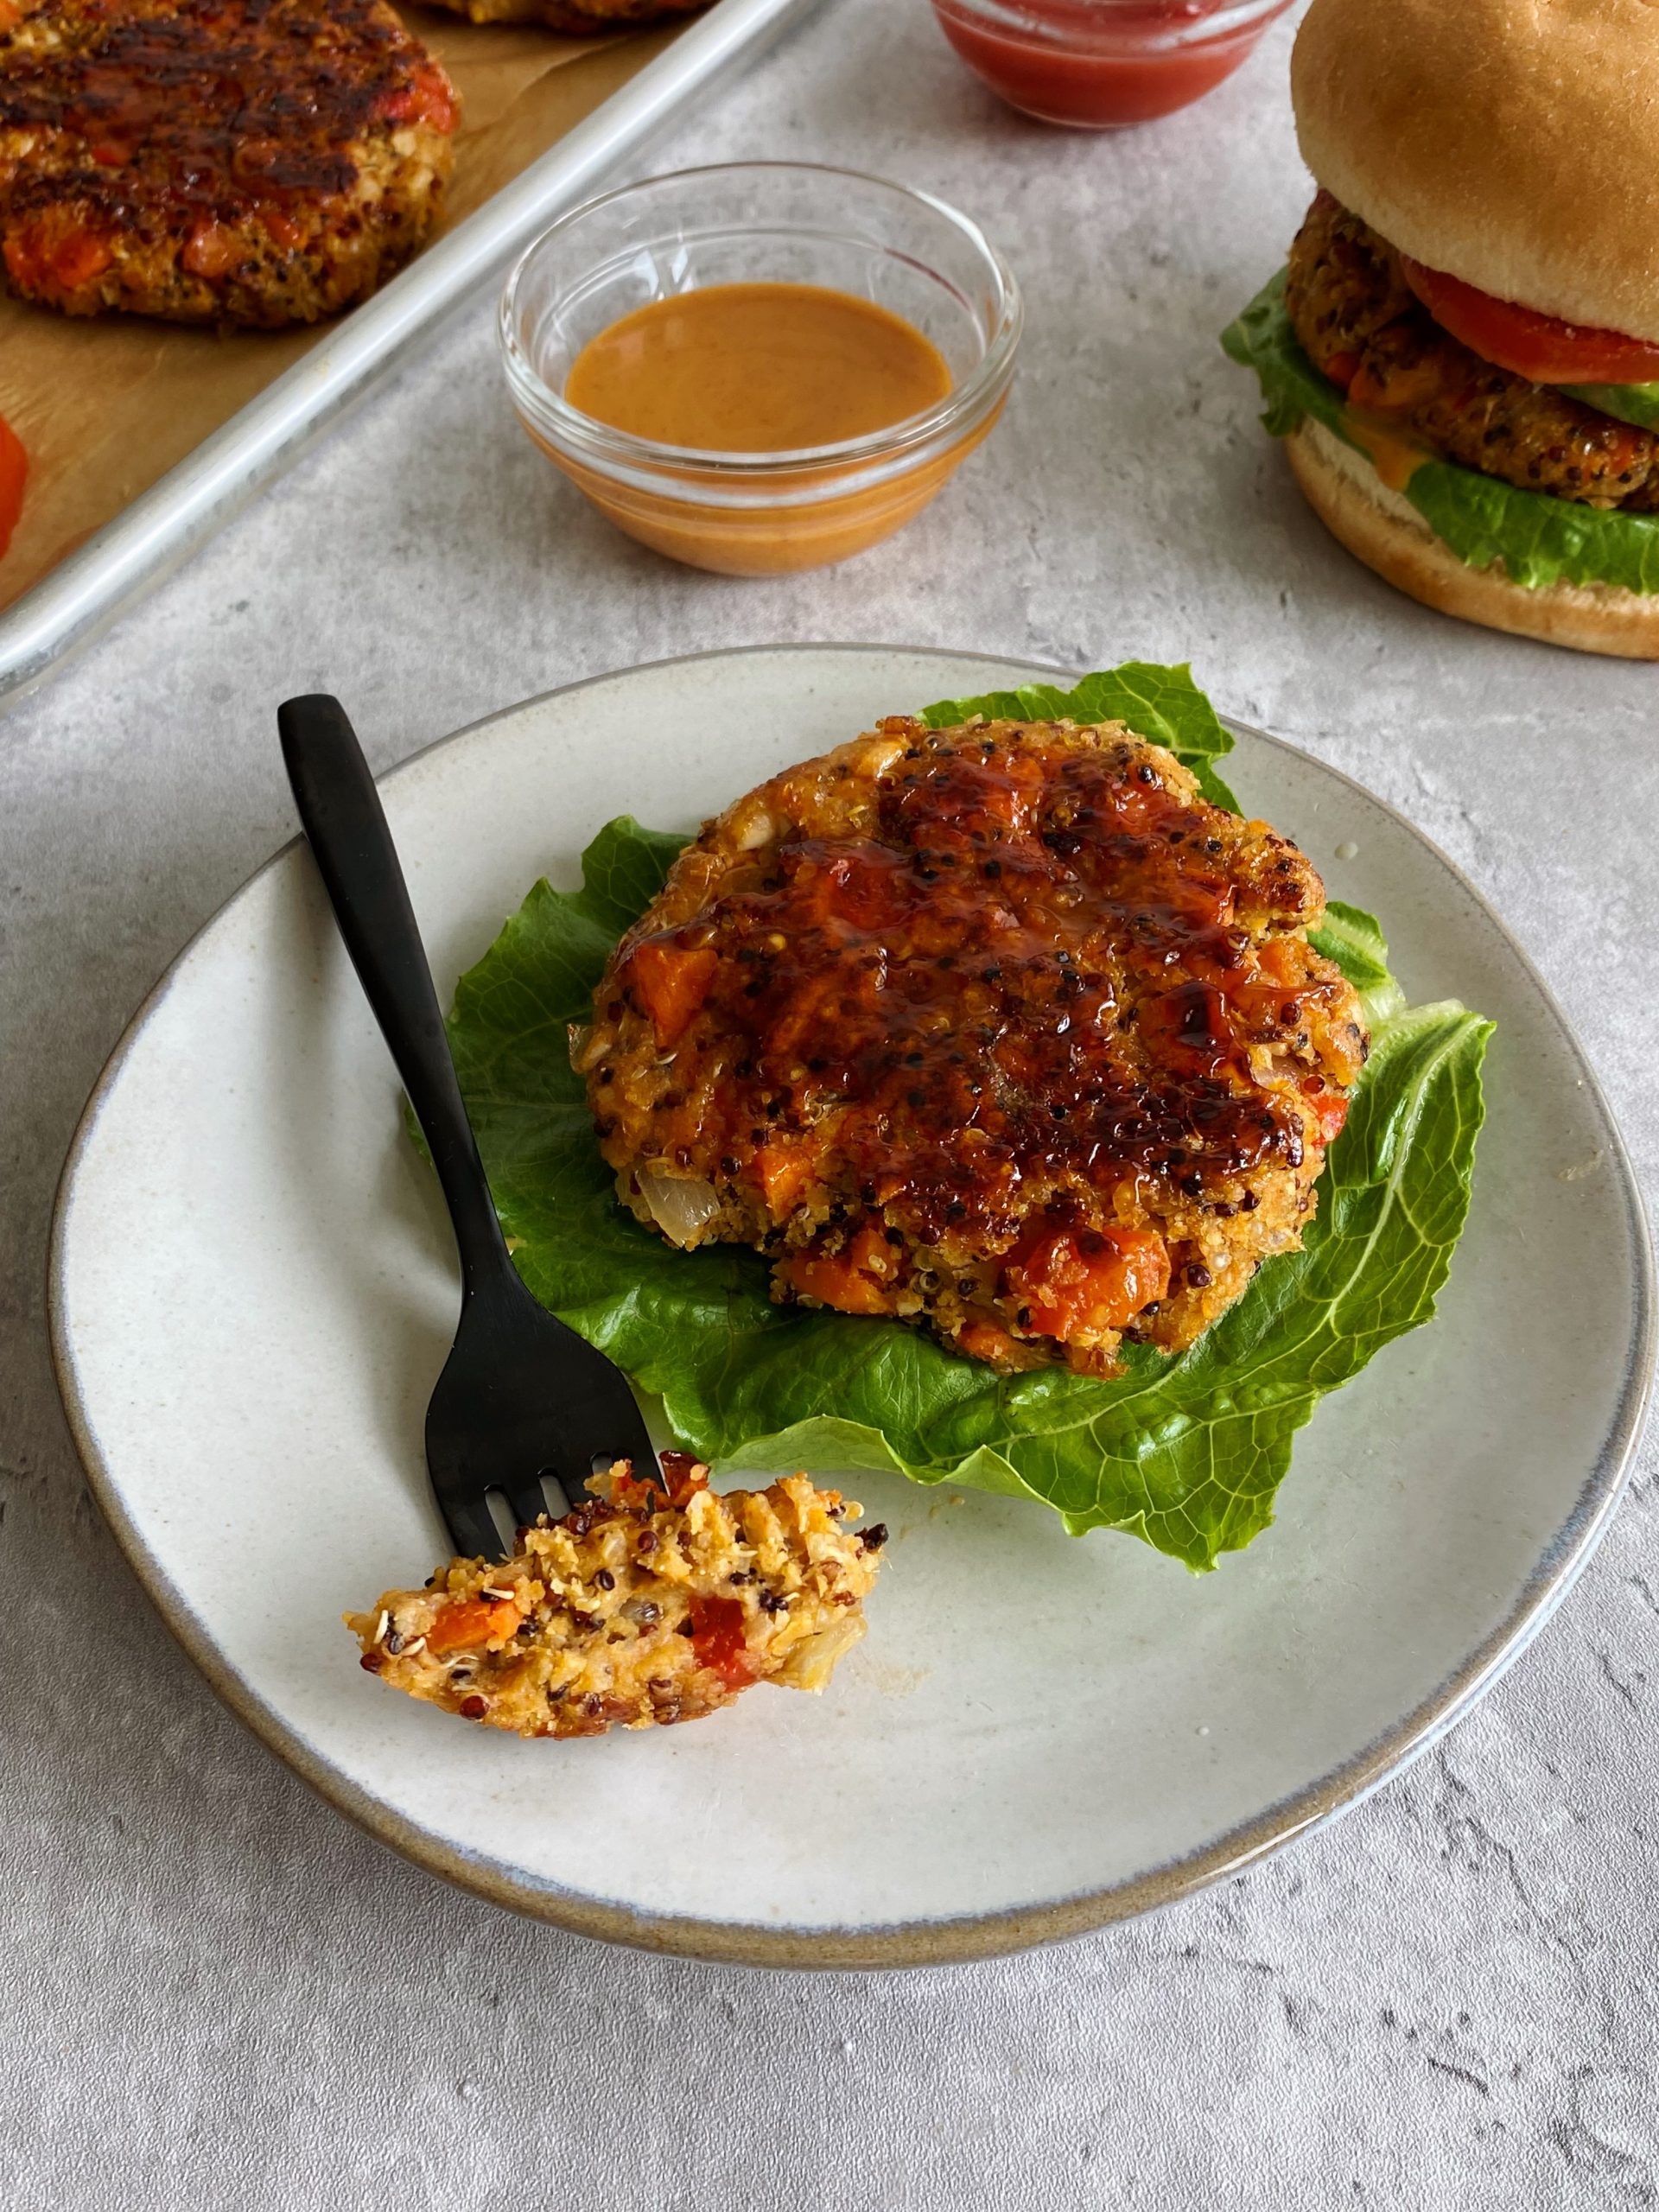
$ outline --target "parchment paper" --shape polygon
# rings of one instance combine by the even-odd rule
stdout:
[[[9,606],[335,326],[328,323],[283,333],[219,333],[127,316],[74,319],[0,296],[0,410],[22,438],[30,460],[22,517],[0,566],[0,608]],[[409,27],[443,63],[461,96],[462,118],[443,223],[467,216],[615,92],[674,36],[672,29],[614,39],[571,39],[531,27],[477,26],[434,10],[401,8]]]

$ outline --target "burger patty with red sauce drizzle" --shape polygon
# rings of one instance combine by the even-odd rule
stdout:
[[[15,294],[75,315],[122,310],[176,321],[273,327],[313,321],[367,296],[416,249],[435,220],[450,168],[458,104],[448,78],[384,0],[0,0],[0,260]]]
[[[1605,509],[1659,510],[1659,435],[1615,420],[1553,386],[1538,385],[1486,360],[1440,327],[1411,289],[1395,248],[1323,190],[1309,211],[1290,254],[1285,305],[1299,340],[1318,370],[1343,391],[1355,408],[1463,466],[1524,488]]]
[[[567,34],[592,35],[637,29],[696,13],[709,4],[709,0],[433,0],[433,3],[468,17],[474,23],[531,22]]]
[[[1280,835],[1206,803],[1187,768],[1121,724],[978,721],[941,731],[895,717],[850,744],[773,779],[711,822],[677,860],[662,893],[614,951],[572,1048],[623,1203],[683,1247],[715,1239],[754,1245],[772,1257],[773,1297],[928,1326],[955,1349],[1007,1370],[1054,1362],[1109,1375],[1124,1338],[1182,1350],[1241,1294],[1262,1258],[1296,1247],[1368,1045],[1356,992],[1306,938],[1324,915],[1324,890],[1309,861]]]

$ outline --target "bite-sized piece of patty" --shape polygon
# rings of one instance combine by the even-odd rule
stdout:
[[[382,0],[0,0],[0,251],[10,287],[21,296],[79,315],[117,309],[184,321],[274,326],[311,321],[367,296],[415,250],[433,223],[451,165],[457,100],[447,76]]]
[[[1436,323],[1408,285],[1395,250],[1328,193],[1319,194],[1292,248],[1286,288],[1286,310],[1314,366],[1344,391],[1355,407],[1390,423],[1453,461],[1525,488],[1600,507],[1647,511],[1659,505],[1659,435],[1618,422],[1553,387],[1539,385],[1482,359]]]
[[[711,0],[432,0],[432,3],[464,15],[475,23],[527,22],[572,35],[589,35],[640,28],[702,10]]]
[[[672,1496],[633,1477],[625,1460],[590,1484],[596,1496],[561,1519],[520,1532],[520,1548],[505,1562],[455,1560],[417,1591],[387,1591],[371,1611],[345,1618],[361,1644],[363,1667],[394,1687],[469,1719],[527,1737],[573,1737],[690,1720],[719,1709],[760,1681],[817,1694],[866,1627],[861,1605],[875,1581],[886,1528],[855,1533],[844,1524],[862,1509],[798,1474],[759,1492],[712,1492],[707,1466],[676,1452],[662,1455]]]
[[[1281,836],[1205,803],[1187,768],[1118,724],[981,722],[941,730],[896,717],[850,744],[775,778],[707,825],[610,961],[573,1051],[623,1202],[682,1246],[712,1238],[752,1244],[772,1255],[775,1297],[928,1325],[955,1348],[1007,1370],[1062,1358],[1083,1372],[1110,1373],[1122,1338],[1180,1350],[1241,1294],[1262,1258],[1295,1247],[1367,1046],[1355,991],[1305,938],[1323,915],[1324,891],[1309,861]]]

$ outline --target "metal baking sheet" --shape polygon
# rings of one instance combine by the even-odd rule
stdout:
[[[373,297],[343,318],[318,345],[0,614],[0,703],[31,687],[185,559],[330,427],[375,381],[432,335],[446,314],[492,279],[549,223],[592,192],[608,171],[671,123],[694,99],[820,0],[719,0],[626,85],[482,207],[444,234]]]

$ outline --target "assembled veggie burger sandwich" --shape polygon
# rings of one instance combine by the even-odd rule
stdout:
[[[1293,92],[1300,147],[1320,188],[1281,271],[1224,336],[1230,355],[1255,370],[1301,490],[1336,537],[1385,579],[1425,603],[1471,621],[1589,652],[1659,659],[1659,6],[1634,0],[1313,0],[1294,49]]]

